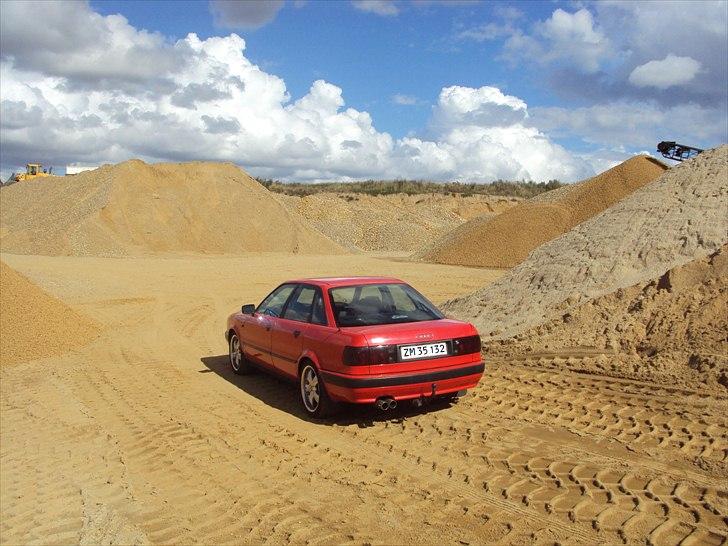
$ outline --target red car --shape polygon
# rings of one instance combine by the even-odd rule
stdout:
[[[476,386],[485,369],[480,357],[481,340],[473,324],[445,318],[436,307],[409,285],[398,279],[379,277],[348,277],[291,280],[278,286],[258,306],[246,305],[228,318],[226,333],[232,370],[239,375],[251,371],[254,365],[299,382],[302,406],[311,417],[322,417],[331,413],[337,402],[372,404],[384,410],[396,407],[398,401],[411,400],[417,406],[432,398],[453,399]]]

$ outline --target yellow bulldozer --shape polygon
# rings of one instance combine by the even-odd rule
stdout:
[[[52,171],[53,167],[51,167],[47,170],[42,168],[42,164],[34,164],[30,163],[26,165],[26,173],[20,173],[14,174],[10,177],[13,181],[17,182],[30,180],[41,177],[46,177],[52,175]]]

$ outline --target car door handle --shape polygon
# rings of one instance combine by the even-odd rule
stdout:
[[[301,331],[299,330],[294,330],[293,332],[293,336],[296,337],[298,337],[301,333]]]
[[[266,331],[270,331],[271,330],[271,326],[266,326]]]

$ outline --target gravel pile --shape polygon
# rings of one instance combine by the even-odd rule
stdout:
[[[719,252],[671,269],[663,275],[594,299],[568,312],[555,312],[557,317],[510,340],[493,343],[485,349],[489,355],[536,355],[548,352],[566,356],[565,367],[571,367],[569,356],[583,349],[597,349],[602,355],[573,360],[577,370],[641,380],[725,391],[728,386],[728,247],[724,245]]]
[[[638,190],[615,205],[560,237],[534,250],[527,260],[492,284],[472,294],[449,301],[444,306],[450,314],[474,322],[485,339],[503,339],[512,337],[553,318],[555,314],[564,314],[597,297],[661,276],[670,269],[715,252],[728,240],[728,145],[704,153],[665,172],[660,178]]]
[[[344,252],[340,247],[282,204],[277,198],[243,171],[232,164],[199,162],[149,165],[137,159],[67,177],[46,177],[1,188],[0,227],[0,246],[4,252],[24,254],[119,256],[163,252],[237,253],[256,251],[325,254]]]
[[[403,194],[373,196],[355,193],[319,193],[303,197],[279,196],[294,212],[304,217],[317,229],[342,246],[352,251],[409,252],[431,242],[470,219],[484,214],[493,215],[508,209],[519,202],[517,198],[498,197],[482,195],[469,196],[434,194],[409,195]]]
[[[98,336],[100,329],[95,322],[72,309],[62,302],[42,290],[4,263],[0,262],[0,350],[0,364],[5,365],[60,355],[73,349],[87,344]]]
[[[509,209],[497,216],[477,218],[460,227],[417,253],[415,258],[430,262],[471,266],[498,268],[511,268],[522,262],[533,249],[559,236],[611,206],[644,185],[650,183],[664,173],[667,167],[658,161],[647,156],[636,156],[609,170],[585,181],[538,196]]]

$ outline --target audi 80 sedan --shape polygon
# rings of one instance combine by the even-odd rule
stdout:
[[[484,370],[480,355],[481,340],[474,326],[468,323],[447,318],[428,300],[408,284],[398,279],[383,277],[340,277],[291,280],[278,286],[257,307],[251,304],[243,305],[240,311],[229,316],[225,334],[229,349],[230,364],[235,374],[245,374],[258,367],[298,382],[300,400],[306,413],[317,418],[330,415],[338,402],[373,404],[383,410],[394,408],[398,402],[409,400],[417,406],[434,399],[453,400],[478,384]]]

